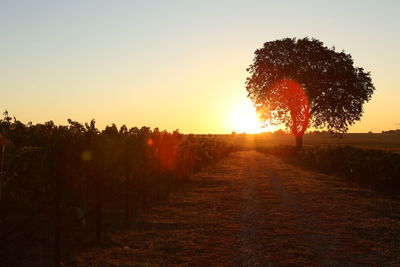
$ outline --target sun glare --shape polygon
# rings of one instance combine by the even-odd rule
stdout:
[[[267,130],[261,127],[261,123],[259,120],[254,107],[250,101],[247,99],[240,102],[233,106],[231,116],[231,125],[232,131],[239,133],[260,133]]]

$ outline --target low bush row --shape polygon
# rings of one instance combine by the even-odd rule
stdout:
[[[214,163],[232,151],[232,146],[212,136],[183,135],[177,131],[172,132],[162,131],[156,128],[152,130],[148,127],[136,128],[108,126],[103,130],[97,129],[94,121],[84,124],[70,120],[68,125],[60,126],[50,122],[34,125],[6,117],[0,121],[0,143],[5,149],[3,153],[4,172],[1,179],[0,216],[0,266],[19,266],[22,261],[30,262],[29,266],[35,266],[42,261],[41,266],[50,266],[52,261],[59,263],[63,256],[72,250],[93,242],[100,242],[101,233],[123,225],[127,226],[134,222],[138,212],[146,211],[156,203],[166,199],[170,193],[182,188],[192,173],[207,165]]]
[[[270,148],[258,148],[259,152],[269,153],[311,169],[317,170],[329,174],[334,174],[373,190],[394,197],[400,197],[400,154],[398,154],[387,151],[367,149],[362,149],[349,146],[310,147],[305,147],[302,152],[297,152],[296,148],[291,146],[278,146]]]

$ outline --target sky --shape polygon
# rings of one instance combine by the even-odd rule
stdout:
[[[349,132],[378,132],[391,129],[400,128],[399,88],[400,60],[400,1],[322,1],[237,1],[212,0],[192,1],[188,0],[110,1],[96,0],[40,1],[0,0],[0,109],[9,111],[11,115],[24,122],[40,123],[51,120],[58,124],[67,124],[68,118],[85,123],[95,118],[99,129],[113,123],[118,125],[159,127],[170,131],[178,128],[182,133],[229,133],[233,131],[256,131],[259,127],[254,110],[245,90],[246,69],[252,62],[255,50],[265,42],[288,37],[315,37],[329,47],[335,46],[337,50],[344,50],[352,55],[356,66],[371,72],[372,80],[376,89],[371,101],[365,105],[365,112],[361,120],[350,128]],[[268,127],[264,130],[272,130],[276,128]]]

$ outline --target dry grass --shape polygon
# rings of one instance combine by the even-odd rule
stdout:
[[[112,235],[108,237],[104,248],[92,250],[64,263],[69,266],[186,266],[190,265],[197,266],[224,266],[233,264],[236,253],[232,249],[235,245],[235,234],[238,228],[235,218],[239,196],[233,187],[235,179],[228,179],[236,167],[225,161],[215,169],[209,169],[193,177],[192,190],[174,194],[166,204],[152,209],[149,213],[140,215],[133,224],[132,229],[122,234]]]
[[[222,266],[315,265],[353,266],[366,264],[383,266],[400,264],[400,202],[380,198],[368,191],[352,187],[336,178],[295,168],[271,156],[266,156],[256,152],[236,152],[218,164],[194,176],[191,190],[174,194],[166,204],[161,205],[138,217],[131,229],[125,232],[108,236],[103,247],[93,249],[65,262],[65,266]]]
[[[279,227],[279,230],[290,229],[293,236],[292,240],[303,243],[301,247],[310,253],[301,253],[305,256],[309,254],[310,260],[319,265],[357,265],[368,264],[385,266],[400,264],[400,202],[381,198],[368,191],[353,187],[336,178],[312,172],[300,170],[293,166],[287,165],[275,157],[269,156],[266,161],[267,168],[263,170],[276,179],[269,179],[270,183],[265,189],[270,199],[276,201],[276,205],[265,205],[266,212],[270,211],[277,222],[271,224],[276,226],[280,222],[287,227]],[[277,258],[282,258],[278,250]],[[275,180],[278,185],[271,184]],[[295,258],[289,254],[287,258]],[[296,234],[303,237],[295,237]],[[275,198],[273,192],[277,193]]]

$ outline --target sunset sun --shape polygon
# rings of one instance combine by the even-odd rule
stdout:
[[[250,134],[259,133],[265,131],[261,126],[262,125],[258,118],[256,111],[251,102],[247,100],[242,101],[238,103],[232,108],[231,117],[231,125],[232,131],[239,133],[252,133]]]

